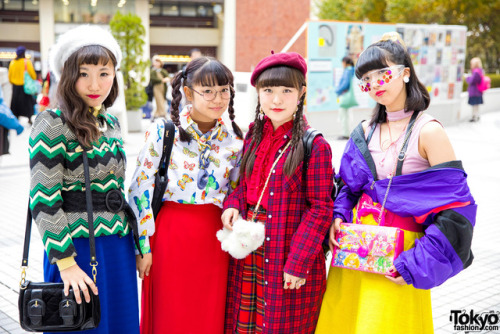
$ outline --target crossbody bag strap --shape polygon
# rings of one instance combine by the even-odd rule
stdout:
[[[84,166],[86,201],[87,213],[88,217],[90,252],[90,258],[91,260],[90,265],[93,267],[92,272],[94,278],[94,282],[96,282],[97,271],[96,266],[98,265],[96,256],[94,226],[92,198],[91,192],[90,179],[89,166],[88,162],[87,151],[82,152]],[[30,208],[30,200],[28,204],[27,216],[22,261],[21,268],[22,266],[21,287],[24,283],[26,274],[26,267],[28,267],[28,262],[30,241],[32,225],[32,212]]]
[[[254,210],[252,220],[255,222],[259,207],[260,207],[261,200],[263,199],[264,193],[266,189],[272,173],[278,162],[290,145],[291,144],[291,140],[290,140],[275,160],[269,172],[269,174],[266,180],[260,196]]]

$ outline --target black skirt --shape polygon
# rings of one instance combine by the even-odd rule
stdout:
[[[469,97],[468,102],[469,105],[476,105],[483,104],[483,97],[481,96],[472,96],[474,97]]]
[[[34,97],[25,93],[24,90],[23,85],[13,85],[13,90],[11,104],[11,109],[14,115],[18,118],[22,116],[30,118],[34,113],[34,109],[35,101]]]

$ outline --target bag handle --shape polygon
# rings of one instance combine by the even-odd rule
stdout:
[[[97,272],[97,268],[98,263],[96,258],[94,226],[92,196],[91,192],[90,177],[88,158],[86,149],[82,152],[84,167],[85,182],[86,202],[89,231],[90,255],[90,264],[92,267],[92,273],[95,284],[96,282]],[[22,289],[25,282],[26,274],[26,268],[28,268],[28,261],[30,240],[32,224],[32,213],[30,209],[30,200],[28,203],[28,208],[24,243],[23,250],[23,254],[21,267],[22,271],[20,285]]]
[[[266,188],[270,179],[272,172],[280,159],[291,144],[291,139],[284,148],[276,159],[271,167],[270,171],[265,183],[258,201],[255,207],[253,214],[252,221],[255,222],[257,213],[262,199]]]

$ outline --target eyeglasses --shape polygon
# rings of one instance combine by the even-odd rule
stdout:
[[[388,67],[371,71],[366,74],[360,79],[359,84],[362,92],[366,92],[371,91],[372,86],[375,81],[380,86],[388,84],[401,75],[405,68],[405,65],[395,65]]]
[[[231,96],[231,89],[229,86],[228,88],[224,88],[220,91],[218,91],[214,89],[205,89],[201,92],[199,92],[191,88],[190,89],[195,92],[201,96],[202,96],[205,101],[211,101],[215,99],[218,93],[220,93],[221,98],[226,100],[230,98]]]

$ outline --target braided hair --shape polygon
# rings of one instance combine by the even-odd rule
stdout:
[[[295,88],[301,92],[302,88],[306,86],[305,77],[300,71],[294,68],[286,66],[278,66],[267,69],[261,73],[257,79],[256,86],[257,90],[264,87],[271,87],[282,86]],[[304,149],[302,141],[305,129],[305,122],[303,116],[303,109],[306,94],[304,93],[300,98],[293,122],[291,144],[291,153],[288,155],[284,165],[284,172],[286,176],[290,177],[295,171],[299,164],[303,161],[304,155]],[[262,139],[265,120],[259,117],[261,110],[260,100],[258,101],[255,113],[254,125],[252,129],[250,147],[243,155],[240,171],[240,175],[251,175],[256,157],[255,153]]]
[[[175,75],[172,81],[172,93],[171,116],[172,121],[178,128],[181,141],[188,142],[194,138],[180,126],[179,112],[180,113],[179,107],[183,96],[181,92],[185,86],[192,88],[194,85],[211,86],[221,85],[219,86],[229,85],[231,89],[231,95],[228,107],[228,112],[232,125],[233,130],[238,138],[243,138],[243,134],[241,130],[234,120],[235,116],[233,107],[234,101],[234,79],[230,70],[220,62],[214,58],[210,57],[201,57],[195,59],[188,63],[186,67]]]

